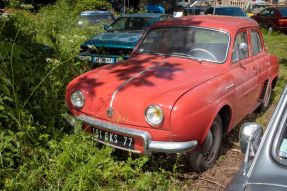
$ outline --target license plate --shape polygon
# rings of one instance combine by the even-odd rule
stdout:
[[[94,127],[93,128],[93,135],[95,139],[100,141],[103,142],[108,143],[112,145],[116,145],[116,146],[124,148],[133,150],[134,148],[134,139],[130,137],[124,136],[117,134],[101,130]]]
[[[91,56],[79,56],[79,59],[83,61],[91,61],[92,60]]]
[[[98,57],[94,57],[94,62],[97,63],[114,63],[114,59],[112,58],[108,58]]]

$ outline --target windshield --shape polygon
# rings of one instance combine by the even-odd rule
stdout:
[[[216,8],[215,11],[215,15],[220,15],[235,16],[244,16],[242,17],[246,16],[246,15],[242,9],[238,8],[230,7],[231,8],[226,7],[228,8]]]
[[[280,7],[282,8],[278,8],[278,9],[280,13],[283,17],[287,17],[287,7]]]
[[[109,27],[109,31],[118,31],[135,30],[143,30],[148,27],[154,23],[158,20],[158,18],[152,17],[122,17],[117,20]]]
[[[199,28],[193,27],[167,27],[165,28],[157,28],[152,30],[146,35],[136,51],[137,53],[158,54],[188,57],[193,59],[210,61],[220,63],[224,62],[226,58],[229,44],[229,35],[225,32],[208,29]]]
[[[112,15],[81,15],[80,17],[80,21],[85,22],[87,22],[91,24],[96,24],[103,20],[113,21],[114,19]]]
[[[263,4],[261,5],[260,5],[256,4],[258,5],[253,5],[250,11],[252,13],[258,13],[262,11],[263,9],[267,7],[268,6]]]

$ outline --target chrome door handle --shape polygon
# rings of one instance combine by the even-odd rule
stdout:
[[[234,83],[228,85],[224,88],[227,90],[234,87]]]

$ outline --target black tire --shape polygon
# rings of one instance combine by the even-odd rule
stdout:
[[[222,126],[222,122],[220,117],[221,116],[217,115],[212,124],[209,131],[207,136],[203,144],[200,149],[192,153],[188,154],[187,155],[188,159],[193,170],[200,172],[200,171],[204,171],[212,167],[213,167],[214,164],[218,156],[221,147],[223,130]]]
[[[272,87],[271,82],[267,88],[266,92],[266,96],[265,94],[264,99],[259,106],[256,111],[257,112],[263,112],[267,110],[271,100],[272,91]]]

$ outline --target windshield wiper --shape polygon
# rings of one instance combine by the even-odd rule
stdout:
[[[175,53],[173,53],[170,55],[181,56],[185,57],[198,61],[198,63],[202,63],[202,59],[201,59],[194,57],[190,56],[189,54],[181,53],[173,52]]]
[[[148,51],[142,51],[144,52],[137,51],[140,53],[147,54],[151,54],[158,55],[162,56],[164,54],[154,51],[150,51],[146,50]]]

